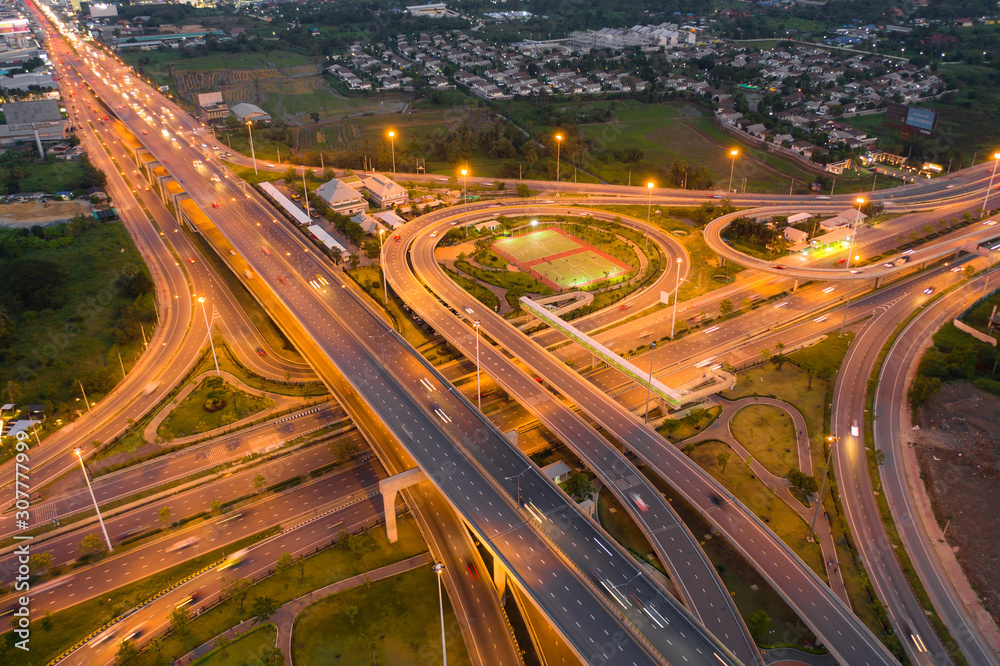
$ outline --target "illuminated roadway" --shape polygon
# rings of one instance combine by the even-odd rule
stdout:
[[[777,537],[753,514],[674,446],[664,445],[663,439],[622,406],[495,314],[480,307],[483,332],[541,376],[619,441],[625,443],[727,537],[784,598],[839,660],[852,664],[895,664],[895,659],[843,602]],[[443,299],[458,310],[478,307],[478,302],[449,279],[433,257],[434,240],[429,232],[449,228],[455,212],[447,211],[423,216],[405,227],[407,245],[412,243],[412,262],[417,275]],[[453,316],[446,308],[425,313],[438,331],[445,327],[444,318]],[[405,277],[398,262],[386,268],[397,283]],[[721,496],[727,500],[722,508],[712,499]],[[409,300],[410,290],[400,290],[402,298]]]
[[[418,392],[421,385],[413,372],[407,372],[408,379],[395,378],[377,364],[369,348],[352,335],[333,312],[363,316],[351,323],[354,332],[362,319],[368,326],[382,327],[382,321],[365,312],[350,291],[327,290],[328,306],[297,274],[291,288],[278,287],[277,275],[295,275],[290,267],[281,265],[284,250],[301,252],[305,243],[279,225],[263,229],[254,228],[252,220],[271,221],[227,181],[213,188],[193,166],[179,157],[163,160],[174,175],[184,179],[188,190],[204,206],[218,198],[221,206],[208,213],[216,220],[224,220],[228,238],[259,279],[273,282],[296,319],[378,410],[391,428],[428,471],[450,471],[446,490],[452,502],[510,564],[515,574],[587,660],[615,654],[621,659],[638,663],[659,659],[652,647],[637,636],[598,588],[603,575],[611,585],[623,587],[630,578],[636,578],[622,594],[636,592],[649,602],[642,612],[625,602],[630,621],[641,626],[658,649],[694,662],[711,663],[713,653],[724,650],[687,618],[644,576],[634,576],[639,571],[629,556],[612,544],[589,542],[595,528],[568,504],[567,499],[535,470],[532,475],[549,486],[536,492],[536,506],[550,517],[542,528],[533,528],[524,522],[527,515],[512,505],[510,488],[498,495],[496,474],[484,479],[478,468],[450,442],[443,428],[459,441],[478,431],[486,440],[505,445],[507,441],[454,393],[439,385],[441,396],[432,413],[447,406],[448,423],[433,418],[417,402],[399,383],[409,381]],[[569,572],[553,550],[549,538],[557,538],[562,549],[571,551],[573,561],[592,561],[588,574]],[[582,617],[557,604],[559,598],[570,604],[589,598],[598,601],[589,605],[589,617]],[[437,375],[405,349],[396,364],[416,363],[415,372],[422,368],[430,382]],[[645,617],[649,610],[674,615],[674,621],[660,629]],[[511,473],[509,448],[490,464],[507,466],[497,471]],[[147,145],[159,156],[172,149],[151,138]],[[262,231],[275,252],[266,256],[260,249]],[[487,492],[480,501],[459,495],[464,487],[474,494]],[[529,561],[542,568],[545,576],[533,580]],[[316,265],[316,273],[334,275],[323,266]],[[393,347],[394,339],[386,335],[386,347]],[[528,538],[528,552],[520,543]]]

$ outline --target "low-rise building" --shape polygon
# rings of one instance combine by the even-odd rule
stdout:
[[[62,116],[58,100],[45,99],[20,102],[5,103],[2,108],[7,123],[0,126],[0,145],[12,145],[23,142],[34,142],[36,135],[43,142],[61,141],[67,137],[68,119]]]
[[[230,107],[223,101],[222,92],[212,92],[198,95],[198,116],[201,121],[206,124],[222,121],[231,114]]]
[[[368,204],[358,191],[337,179],[332,179],[315,190],[315,194],[321,198],[335,213],[350,216],[363,212],[368,209]]]
[[[244,124],[248,122],[263,123],[271,123],[271,116],[255,105],[247,103],[238,103],[231,107],[232,113]]]
[[[408,198],[407,190],[383,174],[374,174],[363,179],[364,188],[369,194],[372,204],[379,208],[393,207],[407,202]]]

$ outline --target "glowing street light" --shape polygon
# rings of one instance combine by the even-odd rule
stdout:
[[[212,336],[212,332],[207,315],[205,304],[206,299],[202,296],[197,299],[199,303],[201,303],[202,307],[211,348],[212,350],[217,376],[221,376],[214,346],[214,342]]]
[[[852,232],[846,265],[846,269],[850,272],[851,261],[854,260],[855,264],[860,260],[860,256],[856,255],[852,256],[854,243],[857,231],[857,226],[860,220],[861,212],[861,208],[865,202],[864,198],[856,197],[857,211],[855,221],[852,227]],[[855,281],[850,279],[848,296],[844,310],[844,314],[840,336],[843,336],[844,330],[846,326],[847,315]]]
[[[732,159],[731,167],[731,171],[728,192],[732,193],[732,186],[733,178],[734,174],[735,160],[739,153],[738,149],[733,149],[729,152]]]
[[[651,197],[654,186],[654,182],[647,182],[648,194],[647,219],[647,224],[645,230],[645,250],[648,251],[648,233],[650,225],[651,201]]]
[[[556,195],[558,196],[560,188],[560,159],[561,143],[564,137],[560,134],[556,134],[555,139],[557,143],[557,190]]]
[[[256,161],[252,136],[252,121],[248,119],[247,124],[251,149],[253,165],[254,165],[255,175],[258,175],[257,165]]]
[[[442,575],[445,569],[445,564],[437,563],[432,566],[432,569],[437,575],[439,598],[439,607],[441,622],[442,657],[443,666],[447,666],[446,644],[445,639],[445,632],[443,610],[443,600],[441,586],[441,581]]]
[[[480,360],[479,349],[480,335],[479,331],[480,327],[480,321],[476,319],[473,323],[476,334],[476,354],[477,376],[477,399],[478,409],[482,411],[481,402],[481,381]]]
[[[380,240],[380,263],[383,280],[385,304],[386,311],[388,312],[389,308],[388,301],[386,276],[386,272],[384,258],[384,235],[386,231],[384,228],[379,228],[378,232]]]
[[[996,152],[993,154],[994,160],[994,165],[984,199],[982,215],[986,215],[987,211],[987,204],[991,189],[992,189],[992,183],[997,170],[997,165],[1000,164],[1000,152]]]
[[[391,130],[387,133],[390,140],[392,156],[392,168],[394,179],[396,174],[396,170],[394,156],[394,143],[395,131]]]
[[[467,204],[467,177],[469,172],[469,168],[463,168],[460,173],[463,177],[463,202]],[[464,228],[465,226],[465,235],[467,238],[468,230],[468,207],[466,207],[464,215],[465,219]]]
[[[677,257],[676,261],[677,269],[674,294],[674,302],[671,327],[671,339],[674,339],[677,308],[677,303],[679,299],[680,270],[683,259],[681,257]]]
[[[75,448],[74,452],[78,458],[82,470],[97,514],[108,547],[108,551],[111,552],[113,548],[109,537],[97,502],[89,478],[87,471],[82,459],[82,452],[80,448]]]

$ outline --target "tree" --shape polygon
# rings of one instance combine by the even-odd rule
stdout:
[[[285,661],[281,650],[273,646],[269,646],[260,654],[259,663],[262,666],[284,666]]]
[[[78,545],[79,550],[83,552],[84,555],[91,555],[104,549],[103,543],[99,536],[95,533],[90,533],[81,540]]]
[[[767,613],[761,609],[750,614],[747,618],[747,627],[758,644],[765,643],[771,626],[771,620]]]
[[[780,371],[783,365],[787,360],[787,357],[783,353],[784,346],[782,342],[778,342],[775,346],[775,350],[776,352],[772,359],[772,363],[773,362],[778,371]]]
[[[124,664],[134,659],[140,653],[138,648],[131,640],[127,639],[122,641],[116,653],[116,664]]]
[[[266,596],[254,597],[250,610],[251,615],[254,620],[253,624],[266,622],[277,609],[277,604],[274,599]]]
[[[970,279],[972,278],[976,271],[974,266],[968,263],[963,269],[962,273],[965,278]]]
[[[221,654],[224,656],[226,655],[226,651],[232,640],[225,635],[220,635],[215,639],[214,644],[216,648],[220,650]]]
[[[353,626],[354,619],[357,614],[359,609],[353,605],[349,605],[344,608],[344,614],[347,615],[350,622]]]
[[[885,458],[885,454],[884,450],[880,449],[874,449],[872,452],[872,460],[876,466],[880,467],[884,464]]]
[[[170,522],[171,512],[172,514],[171,508],[165,506],[158,509],[158,517],[160,522],[165,526]]]
[[[577,473],[571,475],[569,479],[565,482],[564,487],[568,494],[579,502],[592,496],[595,489],[586,474]]]
[[[222,512],[221,503],[217,500],[213,500],[211,506],[211,512],[214,514],[221,514]]]
[[[245,579],[232,577],[222,579],[221,596],[230,598],[238,602],[240,609],[240,613],[243,613],[244,603],[252,585],[251,581]]]
[[[31,555],[28,562],[30,570],[37,576],[42,576],[53,565],[54,557],[51,551],[42,551]]]
[[[274,573],[277,576],[283,576],[293,568],[295,564],[295,559],[291,554],[286,552],[279,557],[275,564]]]
[[[807,493],[815,493],[818,489],[818,485],[814,477],[808,475],[796,469],[791,469],[786,475],[786,480],[793,486],[798,488]]]
[[[720,452],[717,456],[717,462],[723,474],[730,459],[731,455],[729,452]]]
[[[263,489],[266,484],[266,479],[263,474],[259,474],[254,477],[253,483],[255,491],[258,492]]]
[[[178,633],[185,631],[188,626],[190,619],[190,614],[188,610],[185,606],[181,606],[174,609],[170,614],[170,625],[173,632]]]
[[[314,123],[318,123],[320,120],[320,114],[317,112],[311,112],[309,115],[311,119],[312,119]]]
[[[729,314],[733,311],[734,307],[733,301],[727,298],[720,301],[719,306],[721,315],[725,316]]]
[[[519,198],[529,198],[531,194],[530,189],[527,185],[523,183],[519,183],[516,187],[516,196]]]
[[[770,350],[766,348],[762,348],[759,353],[762,359],[765,363],[770,360],[771,356]]]

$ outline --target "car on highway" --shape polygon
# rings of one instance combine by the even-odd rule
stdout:
[[[193,264],[195,263],[195,259],[190,257],[188,259],[189,263]]]
[[[123,643],[126,641],[133,641],[143,635],[145,631],[145,624],[140,624],[130,630],[122,636],[121,642]]]
[[[631,493],[630,496],[633,501],[639,509],[643,512],[648,512],[649,508],[647,504],[641,499],[637,493]]]
[[[887,268],[891,268],[894,267],[895,264],[892,262],[887,262],[882,265]]]
[[[990,219],[983,222],[982,224],[986,226],[994,226],[997,224],[997,220]]]
[[[857,420],[854,420],[852,424],[851,431],[852,436],[857,437],[859,436],[859,429]]]
[[[401,237],[400,236],[399,234],[395,234],[394,236],[394,240],[399,241]]]
[[[214,175],[210,179],[214,182],[221,182],[219,177]]]
[[[261,356],[262,357],[266,356],[266,351],[262,348],[257,346],[256,351],[260,357]]]
[[[859,269],[851,269],[850,272],[852,274],[857,274],[863,272]]]
[[[175,608],[183,608],[196,602],[201,598],[202,594],[198,591],[194,591],[183,598],[176,604],[175,603]]]
[[[439,234],[437,233],[439,232],[435,231],[430,234],[431,239],[432,238],[434,238]]]
[[[279,275],[279,281],[284,284],[285,283],[287,283],[287,279],[282,275]]]
[[[229,568],[234,567],[241,563],[246,557],[249,551],[250,550],[245,548],[235,552],[228,556],[225,560],[217,569],[219,571],[223,571]]]
[[[782,265],[777,265],[777,264],[773,266],[776,269],[780,270],[784,270],[786,266]]]
[[[908,262],[908,257],[901,257],[894,262],[895,265],[898,266],[902,265]]]
[[[199,536],[191,536],[168,546],[164,551],[168,553],[179,551],[194,545],[201,540]]]
[[[221,206],[216,202],[214,202],[211,204],[213,208],[218,208]]]
[[[474,580],[479,580],[479,576],[478,571],[475,565],[471,563],[467,563],[467,570],[471,578],[476,579]]]
[[[933,293],[934,292],[934,288],[932,287],[928,287],[923,290],[924,295],[929,295]]]

